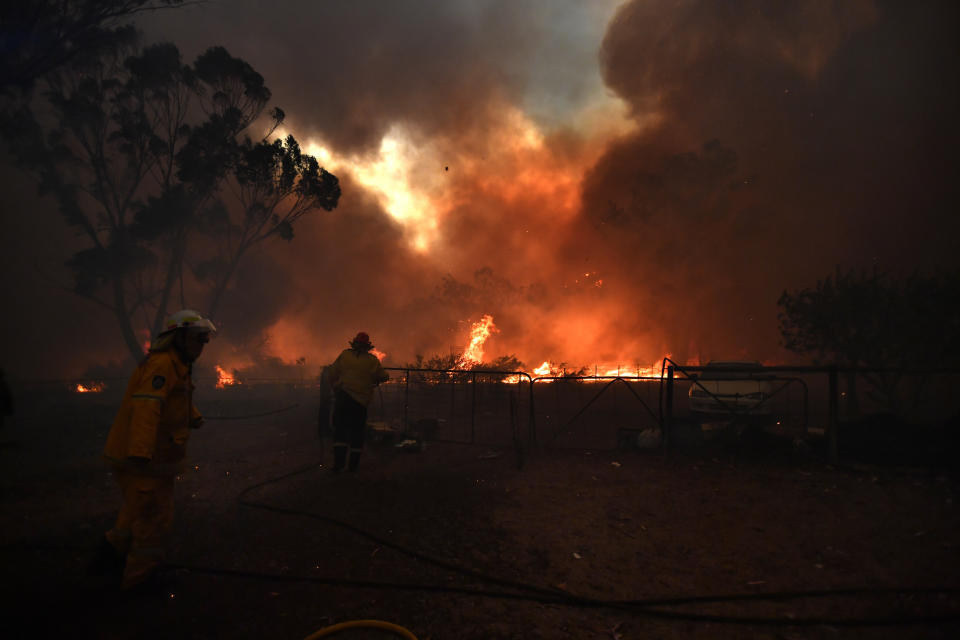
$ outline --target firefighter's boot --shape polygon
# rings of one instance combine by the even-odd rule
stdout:
[[[347,446],[343,445],[334,445],[334,461],[333,472],[339,472],[343,470],[346,462],[347,454]]]
[[[361,453],[361,451],[350,451],[348,471],[353,472],[357,470]]]

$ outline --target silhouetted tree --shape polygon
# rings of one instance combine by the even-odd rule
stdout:
[[[498,371],[521,371],[525,369],[524,363],[517,358],[514,353],[497,357],[491,362],[475,367],[479,369],[486,369]]]
[[[78,53],[114,49],[119,43],[129,42],[134,36],[134,29],[126,22],[139,13],[183,5],[185,0],[23,0],[0,3],[0,94],[18,90],[29,90],[38,79],[70,62]]]
[[[207,308],[214,313],[235,270],[245,253],[253,246],[272,236],[289,241],[294,237],[294,223],[306,214],[319,208],[329,211],[337,206],[341,191],[336,177],[322,168],[314,157],[302,153],[294,137],[290,135],[282,140],[252,142],[248,139],[240,146],[235,170],[227,177],[237,186],[230,191],[236,196],[241,212],[236,222],[225,220],[223,225],[216,225],[219,252],[213,260],[201,264],[196,272],[209,280],[212,286],[210,301]]]
[[[832,361],[843,367],[874,369],[881,371],[864,371],[863,376],[890,410],[899,413],[901,409],[897,391],[903,370],[955,366],[960,350],[960,274],[943,272],[927,275],[916,273],[901,280],[875,270],[870,273],[843,272],[838,268],[835,274],[817,282],[815,287],[790,292],[784,291],[779,300],[779,326],[784,346],[795,353],[813,356],[815,362]],[[850,410],[855,415],[859,409],[856,394],[855,373],[850,373],[848,379]]]
[[[272,95],[261,77],[250,65],[217,46],[206,51],[191,65],[184,65],[174,44],[158,44],[139,51],[127,44],[113,48],[77,52],[68,63],[45,76],[45,101],[24,102],[4,123],[4,133],[21,165],[39,178],[40,191],[54,196],[68,224],[79,228],[90,244],[67,261],[75,276],[74,291],[110,310],[118,321],[124,341],[135,359],[143,353],[134,326],[144,326],[153,336],[159,331],[168,307],[179,288],[179,306],[199,306],[213,316],[239,261],[250,247],[274,235],[290,241],[295,221],[315,209],[333,210],[341,193],[336,177],[322,169],[313,157],[301,153],[293,136],[271,142],[267,139],[285,117],[278,107],[270,111],[271,127],[257,143],[242,135],[261,114]],[[205,304],[188,304],[184,281],[190,276],[207,288]],[[205,258],[189,260],[192,250]],[[185,274],[184,264],[194,267]]]

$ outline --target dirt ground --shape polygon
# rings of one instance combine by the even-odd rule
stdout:
[[[960,521],[957,477],[952,472],[865,466],[831,468],[814,455],[763,446],[707,447],[665,455],[660,452],[530,451],[521,470],[511,449],[432,443],[421,453],[405,453],[388,446],[368,450],[358,473],[336,475],[328,470],[329,454],[309,421],[264,419],[210,423],[190,441],[190,463],[177,485],[178,512],[168,560],[177,568],[171,592],[158,596],[124,597],[110,582],[84,575],[90,554],[117,511],[118,493],[98,456],[106,432],[104,416],[79,414],[41,423],[9,426],[0,434],[3,637],[154,638],[302,638],[337,622],[375,618],[404,626],[421,639],[848,638],[960,638]],[[350,630],[337,638],[397,638],[384,631]]]

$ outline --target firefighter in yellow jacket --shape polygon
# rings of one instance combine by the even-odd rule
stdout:
[[[330,382],[335,391],[333,415],[334,437],[334,472],[342,471],[346,462],[348,471],[356,471],[363,447],[368,405],[372,397],[375,386],[387,380],[389,376],[376,356],[371,353],[373,346],[367,333],[361,332],[350,343],[350,348],[344,350],[327,370]],[[349,463],[346,457],[349,449]]]
[[[215,328],[211,321],[194,310],[182,310],[170,316],[165,327],[131,377],[120,408],[114,420],[105,445],[104,456],[111,465],[122,494],[122,503],[115,526],[108,532],[92,568],[98,573],[122,572],[121,590],[142,589],[157,580],[156,572],[161,565],[166,539],[172,527],[173,515],[174,481],[184,458],[190,429],[200,427],[202,418],[192,401],[193,385],[191,380],[192,364],[199,357]]]

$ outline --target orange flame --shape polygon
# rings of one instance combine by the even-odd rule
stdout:
[[[105,388],[105,384],[101,382],[94,382],[89,385],[77,384],[74,390],[78,393],[97,393],[102,392]]]
[[[494,324],[492,315],[486,314],[477,322],[473,323],[470,334],[470,343],[458,358],[455,368],[464,369],[483,363],[484,355],[484,344],[491,334],[499,331]],[[601,379],[616,377],[631,379],[652,378],[660,378],[663,358],[661,358],[648,366],[641,366],[638,362],[632,366],[623,364],[611,365],[595,365],[593,375],[585,375],[586,379],[594,378]],[[545,359],[539,366],[524,372],[531,377],[550,378],[561,375],[561,368]],[[511,375],[503,378],[502,383],[518,383],[523,376]],[[542,380],[547,383],[553,380]],[[669,358],[669,353],[663,357]]]
[[[369,352],[374,355],[382,362],[387,355],[387,354],[375,348],[374,348]]]
[[[593,369],[593,374],[586,373],[582,378],[586,383],[594,380],[603,381],[611,377],[617,377],[629,379],[654,378],[659,378],[661,374],[662,358],[649,366],[636,365],[632,367],[624,365],[613,367],[609,365],[596,365]],[[549,383],[554,381],[550,377],[559,377],[562,369],[548,361],[544,361],[541,365],[533,369],[530,374],[532,378],[542,377],[540,383]],[[502,383],[516,383],[521,381],[522,377],[517,375],[503,377]],[[670,354],[664,356],[669,358]]]
[[[484,355],[483,346],[488,337],[494,332],[498,331],[494,324],[492,315],[486,314],[477,322],[472,325],[469,344],[458,360],[457,368],[461,369],[482,363]]]
[[[215,365],[218,375],[218,380],[216,384],[216,388],[221,389],[233,385],[240,384],[233,375],[229,374],[219,365]]]
[[[663,359],[661,358],[649,366],[640,366],[639,364],[632,367],[625,365],[617,365],[616,368],[612,368],[608,365],[601,369],[597,366],[595,369],[597,376],[629,378],[651,378],[660,377],[661,373]],[[670,354],[665,354],[666,359],[672,356]],[[602,369],[603,373],[599,373]]]

